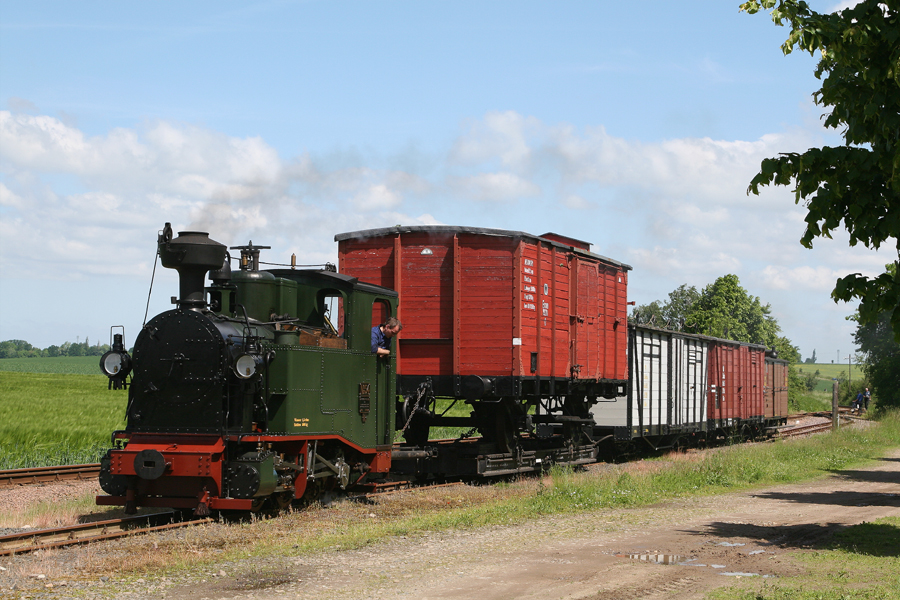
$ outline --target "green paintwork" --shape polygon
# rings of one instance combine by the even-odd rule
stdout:
[[[296,332],[265,333],[263,352],[274,350],[275,358],[269,367],[266,385],[268,416],[267,433],[312,436],[338,436],[365,449],[391,444],[393,432],[395,404],[395,358],[379,359],[370,352],[373,305],[377,302],[388,304],[388,314],[396,315],[398,295],[390,290],[360,283],[354,278],[323,271],[295,271],[285,269],[259,273],[236,272],[231,283],[235,286],[234,303],[244,306],[250,318],[265,322],[273,315],[286,315],[300,319],[300,324],[308,328],[326,327],[326,297],[339,297],[343,312],[343,337],[347,342],[347,348],[332,348],[300,344]],[[361,384],[369,386],[368,412],[364,418],[360,411]],[[333,326],[340,328],[340,318],[332,314]],[[244,314],[238,309],[231,314],[240,319]]]

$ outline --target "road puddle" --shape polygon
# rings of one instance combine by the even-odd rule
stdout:
[[[668,565],[681,563],[685,558],[684,556],[668,554],[624,554],[616,556],[625,557],[646,562]]]
[[[688,558],[682,555],[666,554],[616,554],[617,557],[625,558],[658,564],[687,566],[698,567],[707,567],[718,570],[726,568],[727,565],[699,563],[696,558]],[[769,575],[761,575],[757,573],[730,571],[720,571],[721,575],[736,577],[760,577],[767,578],[772,577]]]

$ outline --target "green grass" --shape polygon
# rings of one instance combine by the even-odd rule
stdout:
[[[850,376],[851,379],[861,379],[864,375],[861,365],[855,364],[849,365],[845,362],[841,364],[796,364],[798,371],[804,374],[809,373],[815,373],[818,369],[820,378],[830,380],[834,378],[840,377],[842,372],[844,377]]]
[[[102,450],[109,448],[111,431],[124,427],[124,417],[127,395],[124,391],[111,391],[107,389],[108,379],[102,375],[70,375],[0,371],[0,469],[6,469],[63,464],[75,464],[98,461]],[[39,361],[53,359],[30,359]]]
[[[900,598],[900,517],[890,517],[849,527],[836,535],[813,552],[795,556],[806,572],[801,575],[781,578],[773,582],[756,583],[746,590],[746,585],[734,586],[711,594],[710,598],[716,600],[883,600]]]
[[[0,372],[4,371],[38,373],[96,375],[101,373],[99,366],[100,356],[85,356],[83,357],[52,357],[30,358],[12,358],[0,359]]]
[[[798,411],[803,412],[811,412],[830,411],[832,407],[832,395],[831,391],[826,392],[820,391],[815,391],[811,392],[802,392],[798,394],[796,404],[791,407]]]
[[[896,447],[900,438],[900,412],[890,414],[876,426],[864,429],[845,428],[803,440],[790,440],[764,444],[730,446],[700,455],[676,455],[642,463],[638,470],[628,463],[602,473],[586,473],[557,468],[551,471],[552,486],[540,486],[533,493],[507,498],[477,506],[457,509],[441,505],[440,510],[430,511],[419,507],[410,515],[381,525],[384,529],[376,534],[368,523],[358,530],[349,522],[338,532],[314,536],[299,542],[291,536],[293,553],[337,546],[343,549],[355,548],[387,535],[404,535],[451,528],[468,528],[496,524],[512,524],[543,515],[643,506],[670,499],[698,494],[709,495],[763,486],[804,481],[862,464],[880,456],[889,448]],[[277,540],[271,539],[264,545],[276,552],[289,552]]]

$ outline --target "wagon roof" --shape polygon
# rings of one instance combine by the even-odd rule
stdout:
[[[621,262],[557,240],[519,231],[474,227],[438,225],[414,225],[412,226],[398,226],[365,230],[336,234],[334,238],[336,242],[352,239],[360,239],[391,236],[404,233],[427,233],[456,234],[461,233],[500,237],[521,238],[550,244],[580,254],[592,257],[617,266],[625,270],[632,270],[631,266]],[[568,238],[575,242],[589,246],[589,243],[573,238]],[[550,234],[561,239],[565,237],[558,234]]]
[[[706,340],[723,343],[731,345],[752,347],[765,350],[769,350],[767,346],[763,344],[733,340],[694,333],[672,330],[656,326],[644,324],[637,324],[629,323],[629,327],[640,330],[647,330],[672,335],[678,337],[683,337]]]

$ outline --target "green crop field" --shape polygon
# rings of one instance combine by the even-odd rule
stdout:
[[[861,379],[864,375],[863,371],[861,366],[856,364],[848,365],[845,363],[841,364],[797,364],[796,367],[801,374],[814,373],[818,370],[820,379],[831,379],[843,376],[845,378],[849,375],[851,379]]]
[[[99,374],[91,375],[15,372],[0,369],[0,469],[98,462],[101,454],[110,444],[110,435],[113,430],[124,428],[124,414],[128,395],[124,390],[112,391],[107,389],[107,378]],[[99,363],[98,357],[80,357],[75,359],[64,359],[63,368],[75,367],[86,358]],[[54,361],[54,359],[21,359],[35,364]],[[20,359],[5,359],[1,362],[12,362]]]
[[[0,371],[6,371],[36,373],[70,374],[89,375],[97,375],[101,374],[99,366],[100,357],[96,356],[70,357],[60,357],[22,358],[10,358],[0,359]]]

